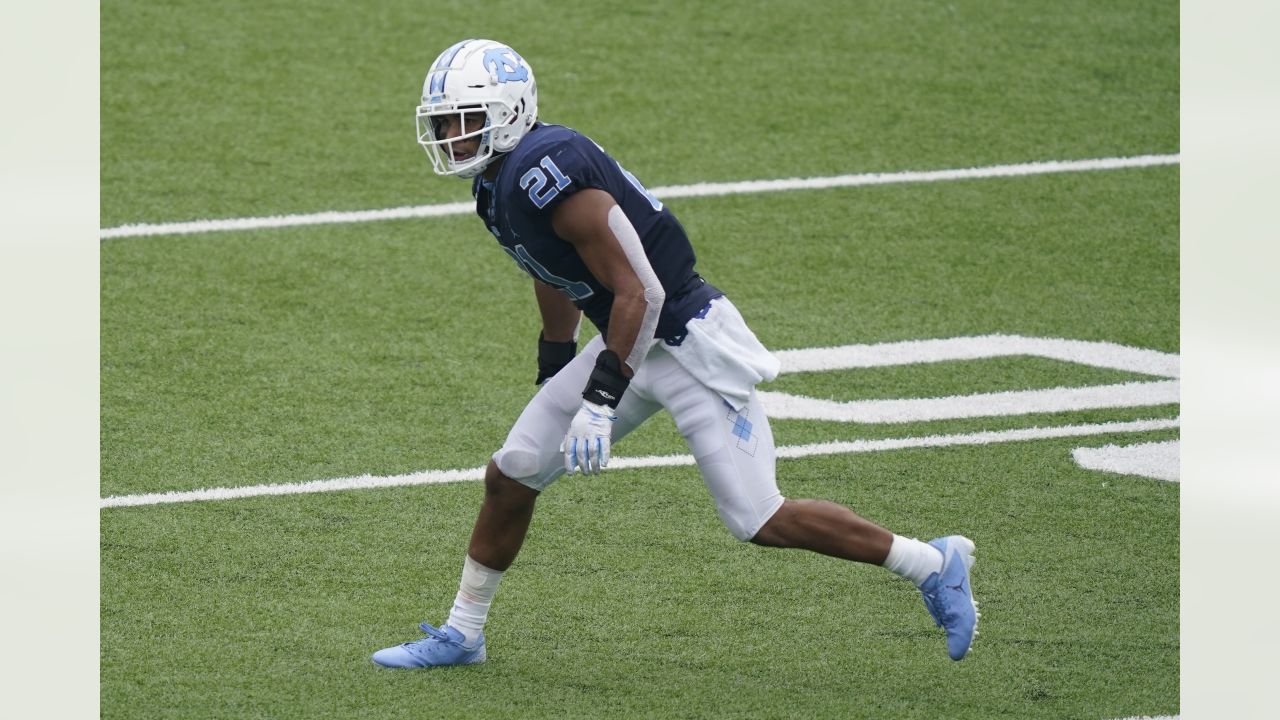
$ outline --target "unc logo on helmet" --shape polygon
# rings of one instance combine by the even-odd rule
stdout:
[[[526,81],[529,77],[529,69],[523,65],[523,60],[511,48],[500,48],[486,51],[484,57],[484,64],[491,68],[498,82],[519,81]]]
[[[421,102],[416,111],[418,142],[426,152],[437,174],[471,178],[483,172],[498,155],[511,151],[533,125],[537,116],[537,92],[533,70],[513,48],[492,40],[471,39],[458,42],[437,56],[424,80]],[[459,153],[453,143],[479,138],[479,144],[474,153]]]

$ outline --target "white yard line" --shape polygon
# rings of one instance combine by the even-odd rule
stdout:
[[[1041,390],[1011,391],[931,398],[842,401],[826,400],[759,390],[759,396],[771,419],[807,419],[874,424],[889,424],[967,418],[1075,411],[1106,408],[1151,406],[1180,403],[1179,381],[1166,380],[1080,387],[1060,387]]]
[[[1082,468],[1129,475],[1138,475],[1173,482],[1180,482],[1180,440],[1171,440],[1126,446],[1108,445],[1096,448],[1084,447],[1073,450],[1072,457]]]
[[[843,441],[776,448],[778,458],[797,458],[826,455],[885,451],[914,448],[984,445],[994,443],[1153,431],[1180,427],[1180,419],[1174,418],[1036,428],[1029,428],[961,434],[869,440]],[[394,476],[362,476],[284,484],[213,488],[190,491],[114,496],[99,499],[101,508],[222,500],[263,496],[290,495],[349,490],[356,490],[481,480],[484,472],[483,467],[469,469],[433,470]],[[668,455],[670,456],[618,457],[611,460],[610,471],[630,468],[686,466],[695,464],[692,455]]]
[[[1072,172],[1083,172],[1180,164],[1180,154],[1060,161],[1051,161],[972,168],[925,171],[855,174],[824,177],[745,181],[725,183],[703,183],[652,188],[653,194],[662,199],[721,196],[786,191],[1024,176]],[[474,202],[455,202],[442,204],[356,211],[329,211],[317,213],[151,224],[133,224],[100,229],[100,239],[163,235],[173,235],[313,225],[370,222],[387,220],[461,215],[474,212]]]
[[[1106,342],[996,334],[988,335],[783,350],[774,352],[780,361],[782,373],[827,371],[1017,356],[1033,356],[1107,369],[1114,369],[1174,379],[1180,377],[1180,356],[1176,354]]]
[[[1033,356],[1101,368],[1140,373],[1169,379],[1151,382],[1136,382],[1084,387],[1058,387],[1041,390],[1024,390],[933,398],[840,401],[820,399],[772,391],[759,391],[771,419],[808,419],[864,423],[900,423],[978,417],[1073,411],[1113,407],[1137,407],[1179,403],[1180,357],[1176,354],[1104,342],[994,334],[990,335],[785,350],[776,352],[783,373],[816,372],[1014,356]]]

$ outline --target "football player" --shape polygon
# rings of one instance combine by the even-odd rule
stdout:
[[[537,340],[538,390],[486,467],[484,500],[473,530],[454,605],[440,628],[423,622],[424,638],[374,652],[373,662],[388,667],[421,667],[478,663],[487,659],[483,628],[499,582],[522,546],[538,495],[565,473],[597,474],[609,464],[611,446],[660,409],[668,410],[691,450],[724,524],[736,538],[761,546],[806,549],[848,560],[880,565],[916,583],[935,622],[945,630],[950,658],[963,659],[976,634],[977,610],[969,582],[974,542],[956,534],[926,542],[898,536],[831,501],[783,498],[775,479],[775,449],[769,424],[754,387],[777,376],[779,363],[758,341],[726,294],[697,274],[691,241],[671,211],[596,143],[570,128],[538,121],[537,91],[532,66],[511,47],[490,40],[468,39],[443,51],[428,70],[417,110],[418,139],[437,173],[471,179],[477,213],[505,252],[532,279],[543,328]],[[578,352],[577,338],[582,314],[601,332]]]

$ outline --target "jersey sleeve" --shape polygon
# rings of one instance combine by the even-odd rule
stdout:
[[[577,134],[551,144],[526,158],[515,177],[515,187],[511,189],[515,206],[520,207],[526,216],[544,216],[548,219],[556,207],[572,194],[587,187],[610,191],[610,169],[616,163],[593,142],[583,136]]]

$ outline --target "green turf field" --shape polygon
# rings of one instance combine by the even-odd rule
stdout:
[[[474,482],[103,509],[101,513],[101,704],[103,717],[1027,717],[1118,718],[1179,713],[1179,485],[1150,478],[1083,469],[1073,449],[1179,439],[1175,428],[1039,440],[796,457],[778,461],[783,494],[836,500],[904,535],[967,534],[979,543],[973,583],[983,611],[980,637],[966,660],[954,664],[911,585],[879,569],[737,543],[722,526],[693,466],[611,470],[599,478],[566,477],[543,496],[522,555],[502,582],[487,629],[489,663],[420,673],[380,670],[368,661],[373,650],[416,637],[416,622],[445,619],[483,488]],[[108,2],[101,6],[101,227],[424,205],[469,199],[468,183],[435,177],[414,138],[413,115],[426,68],[441,50],[463,37],[492,37],[514,45],[537,72],[542,120],[572,125],[594,138],[650,187],[1179,153],[1177,2],[604,2],[442,3]],[[538,321],[530,286],[473,215],[108,240],[101,243],[101,493],[103,497],[475,468],[483,465],[533,391]],[[1179,353],[1178,164],[1105,171],[667,200],[693,237],[702,273],[731,296],[761,339],[775,350],[1003,334],[1100,342]],[[1028,355],[783,375],[763,390],[845,402],[929,398],[1159,380],[1146,374]],[[779,418],[772,426],[779,447],[1178,418],[1178,404],[875,423]],[[617,446],[617,458],[685,453],[671,419],[661,415]]]

